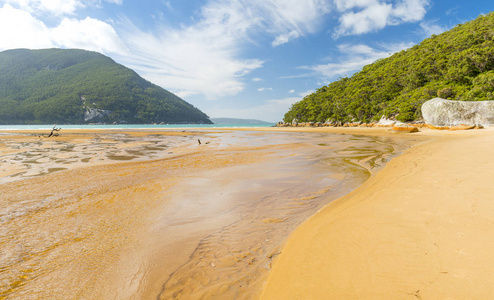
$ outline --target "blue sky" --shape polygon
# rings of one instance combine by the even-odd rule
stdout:
[[[350,76],[367,64],[418,43],[432,34],[437,34],[494,10],[494,0],[461,1],[445,0],[203,0],[0,0],[0,51],[17,48],[39,49],[44,48],[77,48],[97,51],[134,70],[148,80],[178,95],[212,117],[254,118],[274,122],[279,121],[292,104],[317,89],[341,77]]]

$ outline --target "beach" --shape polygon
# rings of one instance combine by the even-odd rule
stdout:
[[[494,200],[494,187],[491,182],[494,175],[492,152],[494,144],[494,129],[488,128],[484,130],[455,132],[425,131],[424,135],[434,135],[440,138],[414,147],[387,163],[385,168],[348,195],[332,202],[296,229],[277,258],[261,299],[490,299],[494,294],[491,282],[494,260],[491,253],[494,246]]]
[[[126,299],[169,298],[207,298],[214,297],[251,299],[259,297],[273,261],[279,254],[284,241],[297,226],[331,201],[344,195],[361,184],[401,151],[411,146],[416,140],[382,130],[364,136],[359,133],[283,131],[266,129],[208,130],[61,130],[59,136],[47,138],[45,131],[2,131],[0,137],[0,173],[1,179],[0,200],[0,244],[0,297],[29,299],[50,298],[122,298]]]
[[[159,130],[62,130],[59,137],[42,137],[39,131],[0,131],[0,246],[0,298],[37,299],[41,298],[196,299],[202,298],[243,299],[396,298],[441,297],[454,290],[459,296],[472,295],[471,288],[482,296],[489,295],[487,280],[480,272],[489,272],[490,228],[489,207],[489,150],[493,133],[491,129],[457,132],[423,129],[415,134],[397,133],[387,128],[246,128],[238,129],[193,130],[189,129]],[[439,291],[432,282],[441,283]]]

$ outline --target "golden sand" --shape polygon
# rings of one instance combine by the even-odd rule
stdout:
[[[476,253],[480,259],[490,248],[490,228],[481,227],[489,223],[490,169],[489,152],[494,131],[440,132],[426,129],[414,134],[396,133],[387,128],[266,128],[262,129],[216,129],[210,132],[175,130],[170,132],[153,130],[107,131],[62,130],[57,138],[41,138],[34,132],[15,132],[0,137],[0,178],[2,182],[0,192],[0,296],[26,299],[57,298],[179,299],[218,298],[250,299],[259,297],[274,260],[274,268],[263,295],[265,299],[377,298],[436,297],[445,294],[427,292],[448,278],[464,283],[467,293],[474,285],[487,284],[488,277],[474,276],[473,271],[488,273],[489,257],[473,267]],[[296,230],[285,247],[280,247],[295,227],[335,198],[340,197],[364,181],[398,152],[412,145],[418,145],[396,158],[354,192],[330,204]],[[459,283],[456,291],[445,284],[444,290],[462,295]],[[350,183],[344,188],[337,188],[341,182]]]
[[[340,196],[366,179],[370,170],[384,164],[405,142],[396,142],[387,138],[331,135],[315,132],[310,134],[262,131],[253,132],[225,130],[210,132],[176,130],[168,132],[155,130],[62,130],[57,137],[42,137],[46,132],[13,131],[0,133],[0,297],[29,299],[52,298],[122,299],[228,297],[248,299],[258,295],[269,271],[270,261],[278,255],[280,245],[293,229],[331,199]]]
[[[384,169],[350,194],[331,203],[295,230],[277,258],[261,299],[491,299],[494,295],[492,281],[494,269],[494,186],[492,182],[494,175],[494,131],[492,127],[484,130],[456,132],[421,130],[421,135],[437,136],[433,141],[415,147],[388,163]]]

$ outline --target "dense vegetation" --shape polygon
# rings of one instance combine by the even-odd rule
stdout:
[[[69,50],[55,49],[33,50],[19,49],[0,52],[0,124],[80,124],[88,122],[119,123],[137,124],[142,123],[211,123],[207,115],[172,93],[145,80],[133,71],[115,62],[110,58],[95,52],[80,50]],[[104,112],[98,116],[88,120],[86,111]]]
[[[490,13],[470,22],[459,25],[449,31],[429,38],[409,49],[396,53],[388,58],[382,59],[364,67],[361,71],[348,78],[343,78],[319,89],[299,102],[294,104],[284,117],[284,122],[290,122],[294,119],[304,122],[324,122],[328,120],[335,122],[347,122],[358,121],[367,122],[378,120],[381,116],[394,117],[401,121],[409,121],[421,118],[420,106],[426,101],[436,97],[459,100],[494,100],[494,13]]]

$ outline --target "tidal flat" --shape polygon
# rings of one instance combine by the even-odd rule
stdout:
[[[18,131],[0,131],[0,298],[39,299],[90,299],[207,298],[214,297],[248,299],[259,297],[271,268],[271,263],[281,252],[285,241],[295,228],[330,202],[350,192],[383,167],[394,156],[425,139],[421,136],[391,134],[383,130],[377,134],[322,132],[303,132],[271,130],[160,130],[62,130],[57,137],[43,138],[40,132]]]

